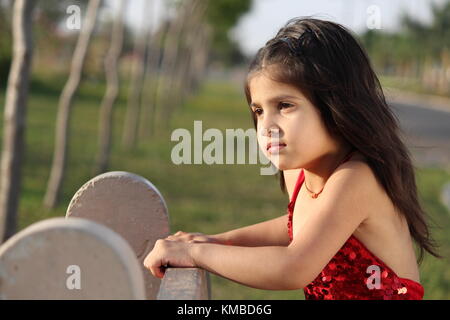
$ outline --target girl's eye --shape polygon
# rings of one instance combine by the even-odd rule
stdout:
[[[253,111],[256,115],[260,115],[262,111],[262,109],[260,108],[255,108],[255,110]]]
[[[279,108],[281,109],[285,109],[293,106],[292,105],[292,104],[281,102],[279,104]],[[258,116],[262,114],[263,109],[259,108],[255,108],[252,112]]]
[[[279,107],[284,108],[288,108],[292,106],[291,104],[282,102],[279,104]]]

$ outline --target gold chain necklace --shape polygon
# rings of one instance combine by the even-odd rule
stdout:
[[[320,191],[316,193],[310,190],[307,186],[306,181],[305,182],[305,187],[307,191],[311,194],[311,198],[316,199],[322,192],[325,186],[325,184]],[[355,150],[351,150],[343,160],[341,163],[339,163],[333,171],[334,172],[338,166],[350,158],[350,157],[354,151]]]
[[[312,198],[315,199],[319,196],[319,194],[323,191],[324,187],[322,187],[322,189],[317,193],[315,193],[308,188],[306,184],[306,183],[305,181],[305,186],[307,190],[311,195]]]

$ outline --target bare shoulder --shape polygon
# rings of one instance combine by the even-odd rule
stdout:
[[[337,192],[341,194],[339,200],[345,208],[353,212],[358,211],[363,212],[364,219],[353,234],[360,241],[373,253],[383,261],[401,277],[412,279],[419,282],[419,275],[412,241],[405,216],[398,211],[388,194],[363,156],[357,154],[347,162],[341,165],[334,173],[334,182],[340,181],[341,185],[346,185],[345,191],[350,192]]]
[[[369,165],[365,157],[361,153],[357,152],[350,160],[340,165],[330,177],[328,181],[331,184],[339,184],[348,188],[343,190],[350,190],[359,194],[362,192],[369,193],[372,197],[379,193],[384,193],[373,170]]]
[[[378,180],[375,173],[361,154],[357,153],[348,161],[340,165],[329,178],[324,189],[322,206],[331,210],[339,209],[347,213],[349,219],[351,215],[356,215],[356,218],[366,221],[376,212],[380,205],[385,206],[389,205],[390,201],[384,189]]]

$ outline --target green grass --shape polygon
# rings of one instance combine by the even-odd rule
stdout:
[[[412,92],[420,94],[426,94],[440,96],[445,97],[449,97],[449,92],[440,92],[435,88],[427,88],[421,83],[420,79],[415,78],[397,77],[392,76],[380,75],[379,79],[383,87],[390,87],[395,88],[400,90]]]
[[[218,128],[224,133],[226,128],[253,128],[242,89],[225,82],[207,82],[196,96],[191,98],[183,107],[177,110],[169,130],[162,132],[154,138],[141,142],[136,150],[129,152],[123,150],[120,144],[125,112],[127,91],[122,90],[114,115],[113,149],[110,170],[121,170],[136,173],[148,179],[160,190],[168,205],[172,233],[179,230],[212,234],[255,223],[282,215],[288,202],[287,195],[281,194],[276,177],[259,175],[260,165],[174,165],[171,160],[171,151],[176,142],[170,140],[171,132],[176,128],[185,128],[192,132],[194,120],[203,120],[203,132],[208,128]],[[70,132],[70,148],[67,172],[60,205],[52,211],[41,207],[50,170],[53,150],[55,121],[59,95],[65,80],[62,76],[42,79],[33,79],[28,108],[26,138],[26,154],[23,169],[23,180],[19,211],[19,228],[22,229],[37,221],[56,216],[63,216],[73,194],[90,178],[97,145],[97,126],[99,105],[104,91],[104,84],[85,80],[74,104]],[[418,174],[419,188],[426,208],[443,229],[436,231],[436,238],[443,241],[446,255],[449,251],[447,229],[450,225],[449,213],[439,202],[440,187],[450,179],[449,174],[438,169],[419,169]],[[267,291],[249,288],[211,274],[213,299],[303,299],[303,291]],[[427,299],[450,298],[450,270],[448,260],[439,260],[427,257],[421,270],[422,281],[425,287]],[[0,91],[0,106],[4,105],[4,93]],[[4,115],[1,111],[0,122]]]
[[[431,218],[432,224],[430,229],[434,239],[440,245],[439,252],[445,259],[438,259],[428,254],[426,254],[420,269],[421,273],[421,282],[425,289],[425,294],[424,299],[450,299],[450,233],[447,231],[450,230],[450,211],[439,201],[442,188],[445,184],[450,182],[450,173],[437,168],[418,169],[417,176],[417,180],[421,201],[427,213]]]

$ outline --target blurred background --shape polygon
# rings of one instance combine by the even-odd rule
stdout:
[[[450,1],[442,0],[318,0],[314,1],[270,0],[47,0],[15,9],[13,0],[0,0],[0,138],[2,156],[0,202],[0,215],[5,231],[1,241],[33,223],[50,217],[63,216],[72,196],[87,181],[99,173],[116,170],[133,172],[147,178],[160,190],[168,205],[172,233],[178,230],[214,234],[276,217],[284,214],[289,200],[280,190],[276,177],[260,175],[261,164],[222,165],[188,164],[175,165],[171,160],[171,151],[176,142],[171,141],[171,134],[177,128],[185,128],[192,133],[194,120],[202,120],[203,131],[209,129],[253,128],[243,89],[243,83],[249,63],[255,53],[292,17],[311,16],[337,22],[351,29],[366,49],[383,86],[388,101],[399,118],[407,144],[413,156],[421,202],[432,220],[432,234],[441,246],[442,261],[427,255],[420,268],[426,299],[450,299],[450,210]],[[212,275],[212,299],[304,299],[302,291],[266,291],[249,288]],[[21,38],[21,45],[13,48],[14,21],[23,16],[22,26],[26,36]]]

